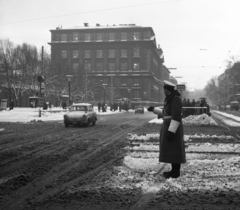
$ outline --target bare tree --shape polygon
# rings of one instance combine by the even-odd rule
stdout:
[[[9,93],[10,100],[12,100],[12,97],[15,97],[15,100],[18,101],[19,89],[23,88],[22,87],[23,79],[23,69],[19,69],[20,65],[19,64],[19,60],[17,59],[19,56],[19,52],[15,45],[8,39],[4,40],[0,40],[0,58],[1,70],[1,74],[3,85],[4,87],[8,89]]]

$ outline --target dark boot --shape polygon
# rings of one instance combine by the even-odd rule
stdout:
[[[171,178],[178,178],[180,175],[180,170],[181,164],[172,164],[172,171],[168,172],[166,172],[165,171],[164,176],[166,179]]]

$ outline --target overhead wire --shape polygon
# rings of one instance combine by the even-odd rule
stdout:
[[[16,21],[4,23],[0,24],[1,25],[13,24],[18,23],[34,21],[39,20],[48,19],[52,18],[63,17],[77,15],[85,14],[90,13],[100,12],[112,10],[124,9],[127,8],[143,6],[156,4],[165,3],[173,2],[178,1],[183,1],[181,0],[168,0],[164,1],[161,1],[149,3],[141,4],[131,5],[127,6],[117,7],[102,9],[95,10],[82,12],[69,14],[58,15],[46,17],[37,18],[25,20]]]

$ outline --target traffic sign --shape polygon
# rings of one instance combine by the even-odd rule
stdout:
[[[181,85],[177,85],[177,90],[185,91],[186,89],[186,88],[185,84],[179,84]]]

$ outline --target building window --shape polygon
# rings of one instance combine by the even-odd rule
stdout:
[[[109,63],[108,66],[109,66],[109,70],[110,72],[115,71],[115,63]]]
[[[116,76],[115,81],[116,86],[120,86],[121,82],[120,78],[117,78]]]
[[[125,32],[121,32],[121,39],[122,41],[126,41],[127,39],[127,33]]]
[[[110,41],[114,41],[115,39],[115,34],[113,33],[109,33],[109,39]]]
[[[133,71],[140,71],[140,64],[138,62],[134,62],[133,65]]]
[[[140,36],[139,32],[134,32],[133,35],[133,40],[139,40],[140,38]]]
[[[78,41],[79,40],[78,33],[79,32],[73,32],[73,41]]]
[[[96,63],[96,71],[103,71],[103,63]]]
[[[122,62],[121,65],[121,71],[127,71],[127,63],[126,62]]]
[[[134,81],[134,85],[139,85],[139,78],[134,78],[133,83]]]
[[[140,56],[140,52],[139,48],[134,48],[133,51],[133,56],[135,57],[139,57]]]
[[[84,57],[87,58],[91,58],[91,51],[89,50],[84,50]]]
[[[121,52],[121,57],[127,57],[127,50],[126,49],[122,49]]]
[[[91,71],[91,63],[87,62],[84,63],[84,68],[85,72],[87,72]]]
[[[144,40],[149,40],[150,38],[150,31],[145,31],[143,35],[144,35]]]
[[[67,40],[67,34],[61,34],[61,42],[66,42]]]
[[[78,58],[78,50],[73,50],[73,58]]]
[[[60,36],[61,38],[60,34],[55,34],[54,36],[54,40],[52,41],[61,41]]]
[[[85,41],[91,41],[91,37],[90,33],[86,33],[85,36]]]
[[[96,53],[96,57],[98,58],[102,58],[103,56],[103,50],[97,50]]]
[[[103,39],[103,34],[101,33],[97,33],[97,41],[102,41]]]
[[[140,98],[140,90],[133,90],[133,98]]]
[[[62,59],[67,58],[67,51],[66,50],[62,50],[61,53],[61,58],[64,58]]]
[[[115,50],[109,50],[109,58],[114,58],[115,56]]]
[[[73,63],[73,73],[77,74],[79,70],[79,64],[77,63]]]

